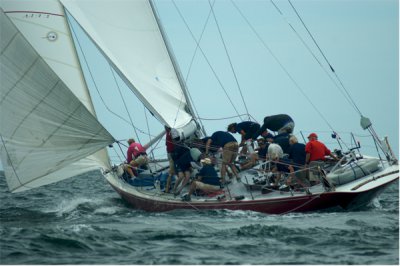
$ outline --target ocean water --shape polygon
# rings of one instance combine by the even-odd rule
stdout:
[[[190,210],[161,213],[150,213],[133,209],[123,202],[98,172],[72,178],[43,188],[16,194],[8,193],[2,172],[0,175],[0,264],[370,264],[399,264],[399,182],[392,185],[365,209],[351,212],[336,210],[301,214],[271,215],[240,211],[199,211]]]

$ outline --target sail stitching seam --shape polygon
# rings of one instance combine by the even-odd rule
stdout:
[[[15,88],[19,83],[26,75],[36,63],[39,59],[39,57],[36,57],[36,58],[33,62],[25,71],[21,78],[19,78],[13,86],[5,95],[3,99],[1,99],[0,104],[2,104],[8,96]],[[13,62],[13,60],[12,60],[4,54],[2,56],[7,59],[8,59],[9,63],[10,63],[15,67],[21,71],[24,71]],[[17,35],[19,35],[18,33]]]

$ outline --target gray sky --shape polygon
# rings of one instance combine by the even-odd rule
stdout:
[[[210,9],[209,1],[179,0],[154,0],[157,10],[183,75],[187,80],[188,88],[200,117],[213,120],[202,120],[209,135],[218,130],[224,130],[230,122],[239,122],[239,118],[221,119],[247,113],[246,108],[254,120],[262,124],[263,118],[268,115],[287,113],[295,119],[295,133],[302,142],[301,131],[306,135],[315,131],[331,150],[337,146],[330,136],[332,128],[339,133],[346,142],[350,142],[349,132],[353,132],[367,154],[375,154],[375,148],[368,135],[359,125],[360,116],[348,102],[326,73],[329,68],[287,0],[270,1],[266,0],[235,0],[236,8],[230,0],[216,0],[214,10],[235,74],[234,76],[213,16],[205,25]],[[364,116],[369,117],[380,137],[388,135],[396,154],[399,152],[399,61],[398,0],[291,0],[294,6]],[[123,104],[117,103],[116,84],[110,73],[110,68],[83,37],[81,41],[86,43],[86,55],[93,66],[92,71],[98,80],[97,84],[108,107],[122,116],[127,117]],[[148,112],[149,123],[145,121],[143,114],[144,107],[119,79],[118,85],[122,91],[126,92],[131,116],[136,127],[146,132],[149,126],[151,135],[157,135],[164,128]],[[132,127],[108,112],[101,103],[96,111],[101,121],[116,139],[125,139],[136,136]],[[198,40],[204,27],[205,31],[200,46],[207,57],[206,61],[198,48],[196,53],[196,44],[186,26]],[[289,25],[290,24],[307,44],[314,55],[310,53]],[[146,143],[149,138],[146,133],[138,135],[140,142]],[[162,142],[155,151],[165,155],[165,146]],[[237,8],[241,11],[256,32],[256,34],[239,13]],[[220,84],[208,64],[208,59],[218,77]],[[230,104],[223,87],[227,92],[235,107]],[[95,101],[99,102],[98,93],[92,93]],[[119,159],[112,154],[113,162],[118,163]],[[188,75],[188,69],[193,58],[193,64]],[[185,25],[176,7],[185,19]],[[321,62],[322,68],[313,56]],[[89,80],[89,87],[94,84]]]
[[[215,22],[212,15],[206,26],[200,45],[208,60],[196,48],[196,44],[187,27],[198,40],[204,27],[210,8],[209,1],[176,1],[163,0],[155,2],[159,15],[184,77],[188,77],[187,84],[200,118],[218,119],[246,113],[246,106],[251,117],[260,123],[266,115],[286,113],[293,117],[296,123],[295,134],[301,139],[300,130],[306,134],[315,131],[331,149],[336,148],[336,142],[330,138],[331,127],[340,134],[346,142],[350,142],[349,132],[353,132],[361,144],[365,153],[374,154],[375,148],[367,133],[360,128],[360,116],[348,102],[326,73],[329,68],[299,20],[288,1],[280,0],[274,2],[266,0],[234,2],[256,32],[250,28],[231,1],[227,0],[216,1],[214,11],[237,78],[236,82]],[[294,0],[292,3],[329,61],[363,115],[370,118],[377,132],[382,137],[388,135],[396,154],[398,154],[399,125],[398,42],[398,2],[393,0],[322,1]],[[240,121],[235,118],[224,120],[202,120],[209,135],[218,130],[225,130],[228,123]],[[146,131],[146,125],[138,113],[143,110],[142,104],[131,104],[135,125]],[[133,130],[114,127],[116,138],[126,139],[133,134]],[[220,81],[234,104],[233,108],[207,62],[211,64]],[[163,127],[151,120],[152,134],[156,135]],[[307,44],[314,57],[290,27],[289,23]],[[141,143],[147,142],[147,137],[141,137]],[[165,152],[165,147],[160,145],[159,151]],[[194,55],[194,60],[188,76],[188,71]],[[315,60],[315,55],[324,68]],[[240,96],[242,92],[246,105]],[[188,25],[182,21],[181,14]]]
[[[338,132],[353,132],[362,136],[366,135],[359,126],[359,115],[347,102],[342,95],[290,27],[288,22],[294,27],[326,69],[330,70],[312,42],[288,1],[279,0],[274,2],[283,15],[280,14],[270,1],[234,1],[274,55],[269,52],[245,22],[230,1],[216,1],[214,9],[242,91],[250,113],[260,124],[264,116],[273,114],[286,113],[292,116],[296,123],[296,133],[301,130],[322,132],[331,131],[324,119]],[[398,154],[398,140],[399,134],[398,87],[398,1],[339,1],[292,1],[304,22],[363,114],[371,119],[379,136],[388,135]],[[197,105],[202,117],[225,117],[236,114],[231,107],[219,108],[226,105],[226,98],[213,78],[206,79],[207,68],[195,66],[189,78],[188,85],[194,99],[199,99]],[[159,10],[183,73],[186,74],[194,46],[191,38],[182,33],[186,30],[173,4],[168,1],[160,1]],[[225,86],[241,114],[246,112],[239,93],[215,27],[214,21],[210,19],[204,39],[204,50],[212,62],[223,65],[218,70]],[[207,1],[200,4],[196,1],[176,1],[177,5],[196,36],[199,36],[209,9]],[[223,122],[219,121],[210,125],[209,134],[216,130],[223,129],[230,121]],[[318,115],[301,91],[303,91],[325,118]],[[205,65],[199,53],[196,57],[198,63]],[[286,70],[282,69],[273,57],[277,57]],[[294,84],[285,71],[289,73],[301,89]],[[212,88],[212,92],[203,93],[207,88]],[[215,108],[222,110],[221,114],[215,112]],[[365,138],[358,138],[363,145]],[[205,107],[201,107],[201,102],[206,102]],[[325,142],[332,142],[327,137]]]

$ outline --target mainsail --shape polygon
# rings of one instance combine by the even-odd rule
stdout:
[[[90,98],[82,75],[62,8],[57,1],[2,1],[0,14],[1,34],[0,132],[1,142],[0,153],[8,185],[11,191],[17,192],[51,183],[95,169],[111,167],[104,147],[114,142],[113,138],[96,119]]]
[[[179,129],[185,128],[186,134],[194,133],[195,128],[188,101],[185,97],[183,85],[179,80],[177,72],[159,26],[150,2],[146,0],[124,1],[101,1],[95,4],[89,1],[61,0],[62,4],[75,19],[131,89],[153,115],[164,125]]]

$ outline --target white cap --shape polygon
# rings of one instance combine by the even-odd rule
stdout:
[[[180,135],[177,129],[173,128],[171,130],[171,136],[174,140],[175,139],[180,137]]]
[[[270,159],[275,160],[283,157],[283,151],[279,144],[271,143],[268,148],[268,157],[269,155]]]
[[[190,151],[191,157],[194,159],[192,160],[198,161],[201,155],[201,151],[197,148],[191,148]]]
[[[210,158],[204,158],[206,159],[202,159],[201,162],[201,163],[206,164],[211,164],[212,162]]]

